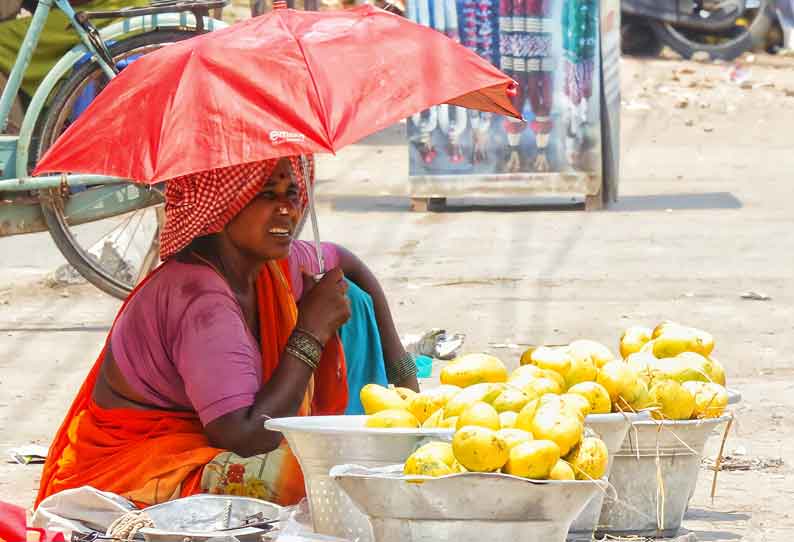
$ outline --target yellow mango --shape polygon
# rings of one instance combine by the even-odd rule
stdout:
[[[583,419],[576,414],[564,408],[561,399],[541,402],[532,420],[530,431],[536,439],[553,441],[558,445],[561,455],[565,454],[582,439],[584,428]],[[517,428],[521,428],[517,422]]]
[[[538,346],[531,346],[525,350],[522,354],[520,358],[520,366],[531,365],[531,357],[532,353]]]
[[[511,428],[497,430],[497,435],[503,438],[509,449],[511,449],[518,444],[532,440],[534,439],[532,434],[522,430]]]
[[[622,335],[620,341],[620,354],[623,359],[627,359],[631,355],[639,352],[646,343],[652,339],[653,331],[649,328],[642,326],[633,326],[626,329]]]
[[[408,388],[402,387],[395,387],[391,384],[388,389],[394,389],[403,400],[409,402],[418,394],[413,390]]]
[[[609,394],[611,400],[614,404],[618,399],[633,383],[637,378],[636,373],[624,362],[619,360],[615,360],[604,365],[599,371],[596,381],[604,387]]]
[[[579,445],[574,448],[566,458],[575,473],[576,479],[583,480],[596,480],[602,478],[606,473],[608,465],[608,450],[604,442],[600,439],[592,437],[588,437],[583,439]]]
[[[534,440],[521,443],[510,449],[508,459],[502,471],[510,475],[539,480],[547,479],[560,457],[560,450],[555,442],[547,440]]]
[[[665,320],[660,323],[656,326],[654,328],[651,335],[652,340],[658,337],[663,333],[666,328],[679,328],[684,326],[675,322],[669,320]]]
[[[433,441],[419,447],[414,453],[414,455],[429,455],[437,458],[449,466],[452,466],[455,461],[454,453],[451,443],[439,441]]]
[[[568,371],[562,375],[564,378],[564,388],[566,390],[575,385],[582,382],[595,381],[597,373],[597,365],[589,350],[583,348],[573,349],[569,349],[569,354],[571,358],[571,365]]]
[[[499,417],[500,427],[504,429],[510,428],[514,428],[518,417],[518,413],[511,411],[506,411],[499,413]]]
[[[507,445],[503,439],[497,435],[496,431],[487,428],[476,426],[466,426],[457,431],[454,436],[452,444],[455,457],[459,463],[469,471],[474,472],[494,472],[503,467],[508,460],[509,452]]]
[[[645,381],[638,378],[625,394],[625,401],[628,405],[628,410],[621,404],[622,409],[636,412],[652,406],[652,402],[648,386]]]
[[[519,413],[515,422],[514,427],[531,433],[532,429],[532,422],[537,411],[540,405],[540,399],[535,399],[526,404]]]
[[[422,424],[421,428],[439,428],[444,420],[444,409],[439,409],[427,418]]]
[[[626,360],[627,365],[648,385],[652,379],[656,364],[659,360],[650,352],[638,352],[628,356]]]
[[[559,459],[550,472],[548,479],[551,480],[574,480],[575,476],[574,472],[570,464],[563,459]]]
[[[722,386],[726,386],[726,374],[723,365],[719,362],[713,357],[708,357],[711,364],[711,373],[710,378],[712,382],[718,384]]]
[[[604,345],[596,341],[588,340],[578,340],[573,342],[568,346],[568,350],[573,358],[590,358],[595,366],[599,369],[609,362],[615,360],[614,354]]]
[[[421,423],[423,423],[432,415],[443,407],[437,396],[424,392],[414,396],[409,402],[408,409],[419,421]]]
[[[507,383],[515,387],[521,388],[522,385],[535,378],[543,376],[542,371],[539,367],[529,364],[524,364],[517,368],[509,375]]]
[[[451,444],[444,442],[431,442],[422,446],[409,456],[405,463],[403,472],[407,475],[442,476],[455,473],[455,469],[456,461]]]
[[[564,377],[560,374],[552,370],[545,369],[541,369],[540,377],[548,379],[553,381],[557,384],[557,388],[560,391],[555,393],[561,393],[567,389],[566,383]]]
[[[653,374],[654,378],[667,378],[675,380],[680,383],[688,381],[699,381],[706,382],[711,380],[711,376],[713,369],[713,364],[709,359],[695,352],[685,351],[675,356],[657,360],[653,365]]]
[[[682,386],[694,396],[695,406],[692,415],[693,418],[718,418],[723,414],[728,405],[729,396],[726,389],[717,383],[689,381],[684,383]]]
[[[439,428],[455,429],[457,426],[458,416],[452,416],[454,417],[449,417],[442,420],[439,426]]]
[[[530,357],[531,363],[542,369],[552,370],[561,375],[567,374],[571,366],[571,358],[566,348],[541,346],[533,351]]]
[[[517,412],[521,410],[521,408],[529,402],[530,398],[528,395],[519,389],[512,386],[508,385],[491,403],[498,413],[509,411]]]
[[[612,408],[611,399],[609,393],[604,386],[595,382],[583,382],[571,387],[568,391],[569,394],[577,394],[587,399],[590,405],[590,410],[592,414],[601,414],[610,413]]]
[[[467,426],[476,426],[485,427],[494,430],[500,430],[500,425],[498,413],[490,404],[483,402],[475,402],[461,413],[458,419],[456,426],[458,430]]]
[[[451,467],[434,457],[426,455],[420,455],[414,454],[409,456],[404,465],[403,473],[406,475],[413,475],[437,477],[453,474],[453,471]]]
[[[573,393],[566,393],[559,396],[559,398],[562,403],[563,408],[577,414],[583,419],[591,413],[591,408],[589,400],[581,395]]]
[[[462,411],[472,404],[480,401],[490,403],[500,395],[505,388],[505,384],[487,383],[483,383],[473,385],[462,390],[452,397],[446,404],[444,408],[447,417],[454,416],[459,416]]]
[[[365,426],[371,428],[418,428],[420,425],[417,419],[408,411],[399,409],[393,410],[383,410],[371,415],[367,416]]]
[[[366,414],[374,414],[384,410],[407,409],[408,403],[400,396],[396,390],[388,388],[375,384],[367,384],[360,390],[360,399],[363,407]]]
[[[496,357],[485,354],[468,354],[455,359],[442,369],[440,376],[440,383],[454,385],[464,388],[480,383],[502,383],[507,381],[508,375],[505,365]]]
[[[693,329],[682,327],[671,327],[665,328],[662,332],[653,342],[653,353],[658,359],[675,357],[684,352],[698,352],[703,349],[701,338]]]
[[[536,398],[546,394],[559,394],[563,391],[561,386],[553,379],[545,377],[539,377],[541,378],[536,378],[530,381],[524,386],[521,389],[525,394],[531,398]]]
[[[690,392],[679,383],[674,380],[669,379],[665,380],[655,380],[653,385],[650,390],[652,404],[659,409],[651,414],[657,419],[684,420],[691,418],[695,408],[695,398]]]

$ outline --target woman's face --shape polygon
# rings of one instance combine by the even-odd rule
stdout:
[[[231,220],[225,229],[228,238],[236,248],[248,256],[258,260],[281,259],[288,256],[293,234],[299,218],[299,190],[289,160],[282,158],[258,195]]]

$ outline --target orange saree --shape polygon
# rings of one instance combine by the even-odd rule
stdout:
[[[119,494],[141,506],[146,506],[199,492],[203,468],[223,451],[210,445],[196,414],[162,410],[104,409],[93,403],[92,394],[108,341],[79,391],[50,448],[35,506],[48,496],[63,490],[87,485]],[[266,265],[258,278],[257,287],[264,382],[269,379],[278,365],[284,346],[297,321],[297,310],[288,281],[287,262]],[[307,394],[297,415],[342,414],[347,406],[347,387],[344,357],[340,341],[335,338],[326,346],[321,363],[307,389]],[[272,481],[280,504],[295,504],[305,495],[300,467],[292,453],[280,453],[277,479]],[[148,281],[143,281],[127,299],[132,297]]]

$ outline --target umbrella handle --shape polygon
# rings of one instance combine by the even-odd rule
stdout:
[[[320,238],[319,229],[316,213],[313,186],[310,177],[310,167],[309,162],[303,154],[300,159],[304,177],[308,200],[308,209],[310,213],[316,254],[319,266],[319,274],[314,276],[318,281],[324,274],[326,270],[322,250]]]

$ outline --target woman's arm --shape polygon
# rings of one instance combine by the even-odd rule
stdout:
[[[217,418],[204,427],[211,445],[232,451],[239,456],[248,457],[269,452],[277,448],[284,436],[280,433],[266,430],[264,426],[265,421],[270,418],[294,416],[298,411],[304,398],[309,380],[313,372],[311,367],[291,354],[284,352],[280,360],[279,365],[272,377],[259,391],[252,406],[236,410]]]
[[[404,359],[407,354],[403,346],[395,326],[385,294],[380,284],[375,276],[367,266],[351,252],[342,246],[335,245],[339,260],[339,266],[347,278],[369,294],[373,301],[374,310],[382,345],[384,358],[387,365],[396,363]],[[418,381],[415,374],[396,382],[390,382],[396,386],[409,388],[415,391],[419,391]]]
[[[281,433],[266,430],[263,423],[269,418],[292,416],[296,415],[303,401],[313,368],[286,349],[282,354],[277,368],[269,380],[256,394],[252,405],[229,412],[206,424],[205,430],[212,445],[232,451],[241,456],[246,457],[270,452],[278,447],[283,437]],[[310,290],[305,293],[299,307],[299,315],[296,329],[304,331],[317,338],[321,345],[325,345],[350,316],[350,306],[346,296],[347,287],[340,269],[330,271]]]

